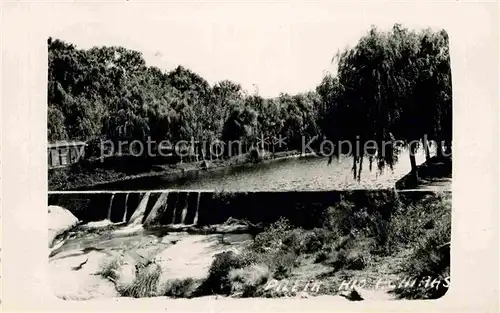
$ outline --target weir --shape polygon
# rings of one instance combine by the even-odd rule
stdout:
[[[198,191],[197,195],[196,210],[193,222],[194,225],[197,225],[198,223],[199,208],[200,200],[201,193],[199,192]]]
[[[113,202],[115,194],[113,194],[115,193],[111,194],[110,202],[109,203],[108,210],[107,219],[111,221],[111,215]]]
[[[129,193],[127,193],[125,197],[125,207],[123,216],[122,221],[124,224],[127,220],[127,216],[128,202]]]
[[[128,222],[129,225],[137,225],[142,223],[150,195],[152,193],[148,192],[147,192],[141,200],[137,208],[134,212],[129,221]]]
[[[144,193],[132,192],[61,194],[49,194],[49,205],[59,205],[68,209],[83,222],[98,221],[107,218],[114,222],[124,222],[131,226],[142,225],[146,228],[165,225],[197,225],[201,226],[224,223],[229,217],[246,220],[254,224],[262,223],[267,224],[275,221],[282,217],[287,218],[291,223],[306,227],[318,227],[324,213],[330,206],[334,206],[341,201],[352,201],[356,207],[371,207],[376,202],[387,203],[376,208],[383,214],[388,213],[394,206],[394,201],[405,202],[411,202],[434,193],[430,191],[400,191],[396,193],[394,189],[374,190],[299,192],[253,192],[223,193],[204,191],[153,191]]]

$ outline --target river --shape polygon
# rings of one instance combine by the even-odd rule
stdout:
[[[234,167],[228,167],[211,171],[200,170],[187,172],[183,178],[173,180],[164,176],[143,177],[100,185],[95,189],[118,190],[163,190],[167,189],[198,190],[254,191],[300,191],[354,189],[369,189],[392,188],[397,181],[411,170],[408,152],[404,150],[400,155],[398,161],[392,169],[385,167],[381,172],[374,161],[371,170],[367,157],[363,162],[359,180],[354,178],[352,169],[353,163],[351,157],[343,156],[328,164],[327,158],[314,156],[290,158],[264,161],[260,163]],[[416,156],[417,164],[425,162],[425,155],[421,150]]]

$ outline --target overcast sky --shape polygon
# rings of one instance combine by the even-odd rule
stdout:
[[[425,3],[374,3],[310,4],[285,2],[268,4],[255,2],[234,4],[224,3],[199,4],[161,3],[127,3],[54,5],[54,18],[47,21],[51,36],[71,42],[82,48],[106,45],[118,45],[142,52],[148,65],[154,65],[168,71],[180,64],[198,73],[212,84],[220,80],[229,79],[238,83],[251,93],[256,87],[261,95],[268,97],[277,96],[281,91],[293,94],[313,89],[319,84],[326,71],[333,71],[332,58],[335,52],[355,43],[373,25],[388,30],[395,22],[411,28],[447,28],[442,23],[444,15],[449,14],[445,5]]]

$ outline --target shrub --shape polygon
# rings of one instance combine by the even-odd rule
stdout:
[[[268,266],[264,264],[255,264],[239,269],[235,269],[230,272],[230,279],[233,293],[239,293],[243,297],[253,297],[258,296],[259,292],[259,287],[263,286],[268,280],[270,276],[270,271]]]
[[[292,229],[287,219],[281,217],[279,220],[270,225],[262,232],[256,235],[254,241],[251,246],[253,250],[259,252],[263,252],[269,249],[276,250],[282,249],[281,248],[284,240],[289,233],[288,232]]]
[[[241,268],[249,264],[243,258],[239,257],[232,251],[225,251],[214,256],[214,260],[211,265],[209,271],[209,275],[200,288],[202,294],[230,294],[231,290],[231,282],[229,278],[229,274],[231,270]]]
[[[305,253],[308,254],[317,252],[321,250],[325,245],[330,244],[333,239],[332,234],[324,229],[320,228],[316,228],[311,231],[304,231],[298,232],[294,230],[290,232],[289,236],[285,238],[284,244],[293,248],[293,249],[297,254],[301,254]]]
[[[413,205],[400,208],[394,213],[388,226],[387,233],[387,240],[385,244],[385,248],[388,254],[392,254],[402,248],[407,248],[412,246],[424,237],[428,231],[437,227],[437,220],[446,220],[451,221],[450,213],[451,211],[451,201],[449,201],[438,194],[438,195],[427,196],[422,199]]]
[[[317,253],[319,254],[317,254],[314,262],[317,263],[321,263],[325,261],[329,258],[331,251],[323,250],[322,250]]]
[[[330,207],[325,211],[324,216],[324,224],[325,228],[333,232],[338,236],[343,236],[349,234],[355,228],[359,228],[363,226],[361,220],[365,216],[362,216],[362,212],[356,208],[354,204],[351,202],[342,199],[339,203],[334,206]]]
[[[158,281],[161,274],[161,269],[159,265],[153,263],[146,267],[142,267],[138,268],[137,272],[136,277],[132,285],[126,287],[119,291],[122,296],[132,297],[136,298],[151,297],[158,295]]]
[[[332,252],[327,260],[327,263],[331,265],[337,270],[338,270],[344,267],[347,262],[347,254],[346,250],[342,249],[338,250],[340,251],[332,251]]]
[[[271,254],[272,258],[271,261],[271,265],[273,270],[273,274],[274,278],[279,279],[283,279],[287,277],[290,273],[297,263],[297,257],[296,253],[291,251],[287,252],[279,251],[281,252]]]
[[[451,238],[451,212],[447,212],[441,216],[441,218],[435,221],[434,228],[427,231],[427,234],[418,239],[409,258],[409,262],[403,264],[403,272],[421,281],[426,279],[426,277],[443,281],[449,277],[450,269],[450,253],[448,244]],[[442,282],[435,287],[430,287],[418,284],[416,288],[397,288],[395,291],[401,298],[435,299],[444,295],[448,289]]]

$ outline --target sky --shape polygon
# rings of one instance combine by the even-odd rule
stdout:
[[[449,13],[446,5],[424,2],[396,3],[344,2],[340,3],[314,2],[245,2],[235,3],[221,2],[205,3],[197,2],[183,3],[179,2],[161,3],[109,2],[105,3],[87,3],[57,4],[50,10],[54,18],[47,21],[48,35],[73,43],[80,48],[117,45],[142,52],[147,64],[156,66],[168,72],[180,64],[199,74],[211,84],[226,79],[239,83],[250,93],[256,92],[265,97],[273,97],[282,92],[293,94],[315,89],[327,72],[336,71],[332,58],[336,52],[354,44],[374,25],[382,29],[389,29],[395,22],[407,27],[417,29],[431,27],[435,29],[446,28],[444,15]]]

